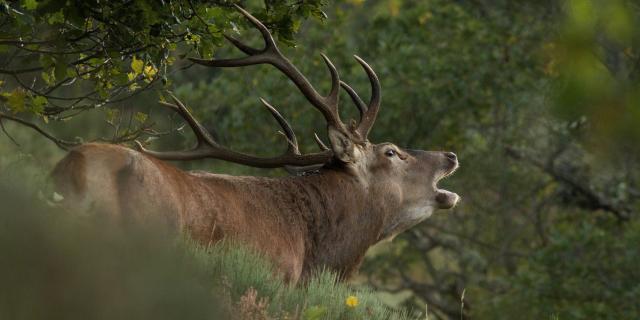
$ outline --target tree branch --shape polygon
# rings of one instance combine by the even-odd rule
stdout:
[[[0,112],[0,124],[4,118],[5,119],[19,123],[32,129],[36,131],[42,135],[46,138],[53,142],[60,148],[66,151],[72,147],[80,144],[77,142],[73,142],[61,139],[58,138],[48,133],[34,123]]]
[[[555,180],[568,186],[586,198],[593,209],[600,209],[614,214],[619,220],[624,221],[629,220],[629,209],[613,204],[605,199],[589,186],[581,183],[572,176],[564,172],[557,170],[552,161],[546,163],[527,156],[521,152],[509,147],[508,146],[505,150],[508,156],[514,159],[523,161],[532,165],[540,169],[549,175]]]

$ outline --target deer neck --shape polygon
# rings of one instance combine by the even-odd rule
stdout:
[[[339,170],[326,169],[317,175],[293,178],[291,186],[312,202],[311,209],[301,213],[307,231],[305,242],[305,258],[303,272],[303,277],[313,272],[312,267],[327,267],[337,272],[342,277],[347,277],[358,268],[368,248],[377,242],[382,231],[386,218],[384,205],[376,205],[372,200],[368,183],[357,175]]]

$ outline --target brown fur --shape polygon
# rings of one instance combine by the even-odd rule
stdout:
[[[185,172],[169,164],[125,147],[103,144],[86,144],[71,151],[53,170],[54,182],[69,208],[103,212],[120,221],[143,223],[159,218],[174,230],[186,232],[203,245],[214,243],[224,238],[240,241],[255,248],[273,259],[291,282],[306,278],[317,268],[328,267],[346,278],[357,270],[367,249],[380,240],[391,237],[428,217],[435,208],[453,206],[458,199],[435,187],[437,180],[455,170],[457,163],[440,152],[404,151],[391,144],[358,146],[361,161],[324,167],[318,174],[301,177],[275,178],[227,175],[198,172]],[[390,148],[397,150],[398,157],[385,156],[384,151]]]
[[[85,172],[85,159],[83,153],[72,151],[63,159],[57,164],[52,173],[54,179],[54,183],[57,185],[66,188],[58,190],[70,195],[71,193],[81,195],[86,191],[86,182],[85,175],[73,174],[75,172]],[[65,174],[71,174],[68,176]]]

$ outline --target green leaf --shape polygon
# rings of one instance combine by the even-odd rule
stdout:
[[[205,8],[205,12],[204,17],[209,20],[213,20],[222,19],[224,16],[224,11],[222,8],[218,7],[207,7],[209,8]]]
[[[23,0],[23,5],[26,9],[31,10],[35,10],[38,6],[38,4],[36,0]]]
[[[212,43],[207,41],[208,42],[202,42],[200,48],[200,53],[203,58],[205,58],[209,59],[213,58],[214,51],[214,47]]]
[[[61,60],[56,62],[54,73],[56,79],[59,80],[65,79],[67,75],[67,63]]]
[[[25,90],[21,88],[17,88],[11,92],[2,94],[7,100],[7,105],[12,113],[17,113],[25,111],[25,106],[26,94]]]
[[[34,113],[38,114],[42,114],[44,111],[44,107],[47,105],[48,101],[46,97],[42,96],[36,96],[31,99],[31,111]]]
[[[44,69],[51,67],[55,65],[55,61],[51,55],[46,54],[42,54],[39,59],[40,63]]]
[[[106,112],[106,121],[111,124],[115,124],[116,121],[120,114],[120,111],[117,109],[107,109]]]
[[[98,94],[102,99],[107,99],[105,98],[109,97],[109,93],[107,89],[105,88],[105,84],[103,83],[98,83],[95,88]]]
[[[88,60],[87,59],[86,63],[94,67],[98,67],[99,66],[103,63],[104,59],[96,58],[92,58]]]
[[[64,15],[62,11],[59,11],[50,15],[49,16],[47,20],[49,24],[63,23],[64,21]]]
[[[77,76],[76,72],[74,68],[67,68],[66,75],[69,78],[73,78]]]
[[[114,83],[119,86],[123,85],[129,82],[129,79],[128,74],[120,73],[116,75],[111,77]]]
[[[134,116],[134,118],[137,122],[142,123],[143,123],[148,119],[148,115],[146,113],[140,112],[136,112]]]
[[[52,72],[42,72],[41,76],[43,80],[44,80],[47,85],[51,85],[54,83],[55,79],[52,78]]]

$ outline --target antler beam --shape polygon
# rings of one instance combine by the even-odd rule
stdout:
[[[173,110],[181,116],[189,125],[192,129],[196,137],[197,141],[196,146],[190,150],[161,152],[146,149],[140,142],[136,141],[137,146],[140,151],[157,158],[165,160],[192,160],[208,158],[213,158],[255,167],[264,168],[274,168],[286,166],[305,166],[323,164],[329,162],[334,154],[329,150],[324,150],[321,152],[306,154],[300,154],[296,137],[290,125],[280,114],[275,108],[262,99],[262,102],[282,128],[288,144],[287,150],[279,156],[267,158],[258,157],[230,150],[220,145],[198,121],[193,116],[182,102],[172,94],[168,93],[175,103],[159,102],[163,105]]]
[[[233,37],[225,35],[227,39],[248,56],[241,58],[204,60],[206,59],[191,58],[190,60],[199,64],[212,67],[237,67],[261,64],[270,64],[274,66],[287,76],[298,88],[304,95],[308,101],[322,113],[329,125],[348,134],[360,142],[364,141],[374,122],[379,108],[380,100],[380,83],[375,73],[367,63],[356,55],[355,57],[365,70],[371,82],[372,90],[372,96],[368,106],[364,109],[364,104],[352,88],[345,83],[340,81],[338,73],[335,67],[326,55],[321,55],[330,72],[332,84],[330,92],[327,96],[321,95],[298,69],[282,54],[267,27],[245,10],[237,5],[234,6],[260,31],[265,45],[263,49],[252,48]],[[338,110],[339,96],[339,90],[341,86],[347,91],[360,111],[361,117],[360,125],[355,132],[350,132],[340,118]]]

